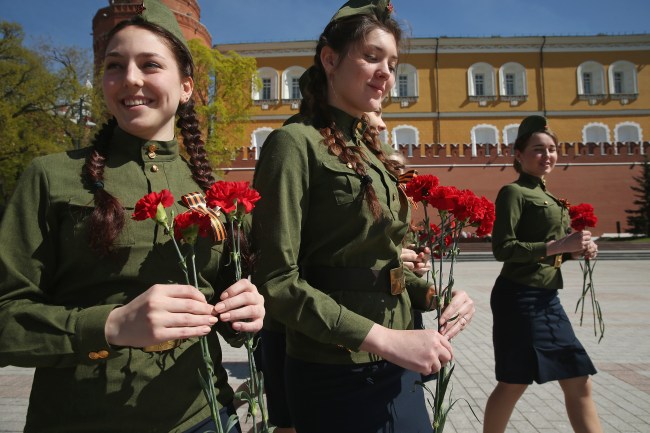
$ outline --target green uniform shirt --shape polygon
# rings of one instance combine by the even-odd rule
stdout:
[[[375,361],[377,356],[357,351],[374,323],[396,329],[412,328],[411,307],[425,309],[425,297],[429,284],[405,270],[407,291],[396,297],[387,292],[363,290],[348,286],[332,293],[326,293],[311,285],[299,275],[301,267],[346,267],[378,270],[402,266],[399,257],[410,214],[406,197],[398,188],[397,181],[367,148],[365,153],[370,162],[367,171],[387,219],[376,224],[362,193],[361,179],[355,172],[329,153],[318,130],[307,123],[299,122],[286,125],[272,133],[264,144],[256,169],[254,184],[262,197],[253,212],[253,239],[259,254],[257,258],[253,281],[266,298],[267,319],[278,321],[287,328],[287,354],[301,360],[325,363],[354,363]],[[347,140],[347,146],[365,146],[361,139],[364,124],[339,110],[335,110],[337,124]]]
[[[104,325],[111,310],[130,301],[156,283],[185,282],[175,251],[168,237],[152,220],[134,221],[130,219],[135,203],[148,192],[170,189],[176,201],[173,207],[176,214],[186,210],[180,203],[181,195],[199,190],[186,163],[179,155],[177,142],[145,142],[116,129],[110,148],[105,171],[105,189],[120,200],[128,215],[125,227],[118,240],[119,252],[113,257],[100,259],[89,250],[86,220],[93,208],[93,196],[82,184],[80,174],[89,148],[36,158],[22,176],[0,226],[0,366],[12,365],[36,368],[26,423],[25,432],[154,432],[183,431],[210,415],[197,373],[203,362],[196,338],[186,341],[174,351],[163,354],[146,353],[136,348],[111,348],[105,340]],[[208,239],[200,239],[196,247],[201,290],[210,299],[229,285],[234,277],[224,275],[227,259],[221,243],[212,246]],[[221,363],[221,352],[216,334],[212,332],[210,338],[217,375],[216,383],[222,404],[230,403],[233,394]],[[98,360],[97,352],[108,351],[108,358]],[[228,335],[229,325],[216,325]]]
[[[495,259],[504,262],[501,275],[517,283],[541,288],[560,289],[563,284],[561,270],[554,266],[555,256],[547,256],[546,242],[563,238],[569,231],[570,219],[566,207],[556,198],[547,191],[541,178],[522,173],[517,181],[503,187],[498,194],[495,204],[496,216],[492,237],[492,246]]]

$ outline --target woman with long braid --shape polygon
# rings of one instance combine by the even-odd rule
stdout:
[[[112,119],[102,127],[89,148],[36,158],[23,175],[0,226],[0,366],[11,365],[36,368],[25,428],[25,432],[203,432],[215,429],[197,373],[203,362],[197,336],[207,336],[216,370],[214,382],[222,408],[222,423],[233,412],[233,392],[228,384],[215,327],[227,339],[237,344],[240,331],[255,332],[261,328],[264,314],[263,299],[248,279],[235,282],[226,246],[201,237],[195,245],[200,288],[174,283],[185,281],[174,248],[165,233],[152,220],[137,222],[130,219],[134,204],[146,194],[168,189],[177,197],[209,187],[215,181],[202,142],[193,103],[192,58],[173,13],[157,0],[145,0],[142,14],[118,24],[108,35],[103,67],[103,91]],[[190,160],[181,157],[174,128],[176,119]],[[171,206],[176,214],[186,210],[177,202]]]
[[[403,267],[399,255],[409,219],[409,204],[397,184],[397,171],[379,142],[376,130],[369,130],[366,113],[379,109],[383,98],[394,84],[401,30],[390,14],[393,7],[385,0],[365,1],[353,0],[344,5],[325,28],[317,45],[313,66],[309,68],[299,118],[272,133],[263,146],[253,183],[265,199],[259,202],[253,214],[253,241],[258,253],[253,279],[265,297],[270,318],[266,330],[286,330],[286,388],[290,415],[298,433],[331,432],[431,432],[419,375],[433,373],[452,358],[451,338],[471,319],[475,307],[465,292],[458,292],[440,319],[444,330],[412,330],[412,308],[427,309],[434,289]]]

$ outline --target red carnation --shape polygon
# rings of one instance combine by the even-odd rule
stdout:
[[[167,219],[164,209],[169,207],[173,204],[174,200],[173,196],[169,190],[163,189],[160,193],[154,192],[147,194],[136,203],[132,218],[137,221],[142,221],[150,218],[155,220],[161,224],[165,223]],[[158,214],[160,210],[162,214]]]
[[[198,236],[207,237],[211,234],[211,223],[210,218],[208,215],[193,211],[192,210],[177,215],[174,219],[174,236],[176,240],[183,240],[188,243],[194,244]]]
[[[456,187],[450,186],[439,186],[430,191],[430,197],[428,200],[429,204],[441,211],[453,211],[456,207],[459,201],[459,191]]]
[[[430,175],[417,175],[406,184],[405,192],[407,196],[412,198],[416,202],[427,202],[432,190],[439,185],[439,180],[436,176]]]
[[[569,207],[569,214],[571,218],[571,227],[577,231],[581,231],[588,227],[595,227],[598,219],[595,215],[593,206],[587,203],[582,203],[577,205]]]
[[[219,207],[226,213],[231,213],[237,211],[245,214],[251,212],[257,202],[261,197],[255,189],[249,187],[249,181],[238,182],[218,181],[212,185],[206,193],[206,201],[208,206],[212,208]]]
[[[458,193],[458,199],[455,207],[452,211],[457,220],[463,222],[470,219],[473,215],[476,203],[478,202],[478,197],[470,190],[460,190]]]

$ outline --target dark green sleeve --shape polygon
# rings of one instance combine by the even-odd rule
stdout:
[[[310,172],[318,162],[308,156],[308,144],[304,136],[292,134],[282,129],[274,131],[266,141],[256,168],[254,185],[262,197],[253,212],[253,241],[258,252],[253,281],[266,299],[265,305],[268,317],[321,342],[341,345],[356,351],[373,325],[372,321],[347,309],[322,292],[309,285],[299,274],[299,261],[301,246],[301,232],[309,221],[316,221],[317,216],[309,215],[310,201]]]
[[[495,204],[496,217],[492,237],[492,247],[494,256],[499,261],[505,262],[528,263],[536,262],[546,256],[546,242],[523,242],[517,238],[517,230],[521,223],[523,209],[525,199],[519,189],[516,185],[510,184],[502,188],[497,197]]]
[[[426,300],[426,296],[433,283],[429,282],[413,273],[411,270],[405,268],[404,271],[407,291],[413,307],[415,310],[428,311],[430,308]]]
[[[107,316],[118,305],[106,305],[84,308],[74,306],[56,305],[48,291],[53,283],[57,258],[57,219],[51,206],[48,193],[49,183],[45,171],[36,159],[26,170],[18,184],[0,225],[0,327],[0,366],[12,365],[28,367],[65,367],[88,361],[88,353],[109,349],[105,340],[104,327]],[[80,274],[91,270],[79,269]]]

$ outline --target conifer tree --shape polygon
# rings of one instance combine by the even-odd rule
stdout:
[[[646,154],[642,168],[642,172],[640,176],[635,176],[634,179],[638,185],[630,187],[635,193],[636,200],[632,203],[638,208],[624,211],[628,214],[627,221],[628,227],[627,232],[635,234],[650,235],[650,164]]]

